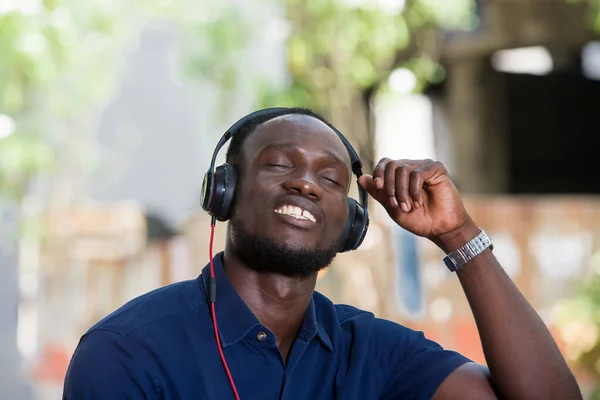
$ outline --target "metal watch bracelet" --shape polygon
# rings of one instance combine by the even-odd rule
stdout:
[[[446,255],[443,260],[446,265],[451,272],[456,272],[467,263],[480,254],[488,248],[493,249],[493,245],[491,240],[484,230],[480,228],[480,232],[477,236],[460,248]]]

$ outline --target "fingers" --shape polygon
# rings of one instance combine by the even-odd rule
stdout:
[[[364,174],[358,178],[358,182],[360,186],[368,192],[371,196],[375,197],[376,195],[377,189],[374,182],[374,177],[370,175]]]
[[[372,197],[383,205],[385,204],[386,198],[384,191],[377,187],[374,177],[370,175],[364,174],[358,180],[359,185],[363,187],[370,195]],[[381,185],[379,186],[383,186],[383,179],[379,178]]]
[[[409,212],[411,207],[407,189],[410,172],[419,165],[419,161],[405,160],[398,160],[394,161],[384,157],[378,164],[374,172],[374,176],[378,176],[382,177],[382,183],[378,185],[378,189],[383,189],[387,198],[386,201],[390,207],[395,208],[400,205],[404,211]]]
[[[412,171],[408,189],[410,196],[413,199],[416,209],[423,205],[423,189],[424,185],[431,185],[435,183],[435,179],[447,173],[442,163],[429,160],[429,163],[420,166]]]
[[[374,169],[373,173],[373,177],[376,189],[381,189],[383,188],[384,176],[384,172],[388,163],[392,161],[391,159],[387,158],[382,158]]]
[[[411,167],[406,164],[400,166],[395,169],[395,195],[399,200],[402,211],[406,212],[410,212],[412,206],[412,202],[408,190],[411,173]]]
[[[408,191],[414,203],[415,208],[419,208],[422,204],[422,190],[425,178],[424,176],[432,162],[414,169],[411,173],[411,178],[408,184]]]
[[[377,165],[374,170],[372,177],[367,175],[363,178],[364,183],[363,187],[369,191],[369,193],[386,207],[396,208],[400,207],[403,212],[410,212],[413,208],[417,209],[423,205],[425,200],[424,195],[424,186],[432,183],[438,177],[447,174],[444,167],[441,163],[430,160],[391,160],[388,158],[384,158]]]
[[[395,175],[397,168],[396,162],[388,162],[386,165],[384,175],[384,189],[391,207],[396,208],[398,204],[396,193]]]

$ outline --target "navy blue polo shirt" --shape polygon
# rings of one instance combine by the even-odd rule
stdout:
[[[331,399],[355,400],[376,399],[430,399],[444,379],[454,370],[469,360],[457,353],[445,350],[418,332],[347,305],[336,305],[319,293],[315,292],[286,363],[279,352],[273,333],[259,322],[231,285],[223,268],[221,252],[215,258],[217,286],[216,313],[225,356],[242,400],[265,399],[306,400]],[[146,294],[131,301],[96,324],[82,337],[70,363],[65,382],[63,399],[206,399],[225,400],[234,398],[216,346],[205,286],[210,273],[207,265],[197,279],[173,284]]]

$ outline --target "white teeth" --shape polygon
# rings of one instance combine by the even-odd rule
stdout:
[[[313,222],[316,222],[316,220],[314,216],[309,212],[305,210],[303,210],[302,213],[302,217],[303,217]]]
[[[306,210],[301,209],[300,207],[289,205],[285,205],[273,211],[282,214],[288,215],[298,219],[309,220],[316,223],[316,219],[311,213]]]

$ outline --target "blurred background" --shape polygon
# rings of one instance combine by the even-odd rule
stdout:
[[[470,214],[493,237],[496,256],[551,329],[588,399],[600,399],[600,185],[597,151],[600,146],[600,11],[599,1],[535,0],[0,0],[0,399],[59,399],[67,365],[81,335],[95,322],[134,297],[158,287],[197,276],[208,261],[209,219],[199,206],[201,183],[216,141],[235,120],[262,106],[309,106],[329,118],[356,146],[368,171],[380,158],[433,158],[444,162],[465,198]],[[321,274],[317,289],[338,302],[349,303],[411,327],[481,363],[485,363],[472,316],[457,279],[444,268],[441,250],[393,225],[382,208],[372,202],[372,223],[360,250],[339,256],[331,267]],[[215,249],[222,250],[225,225],[218,225]]]

